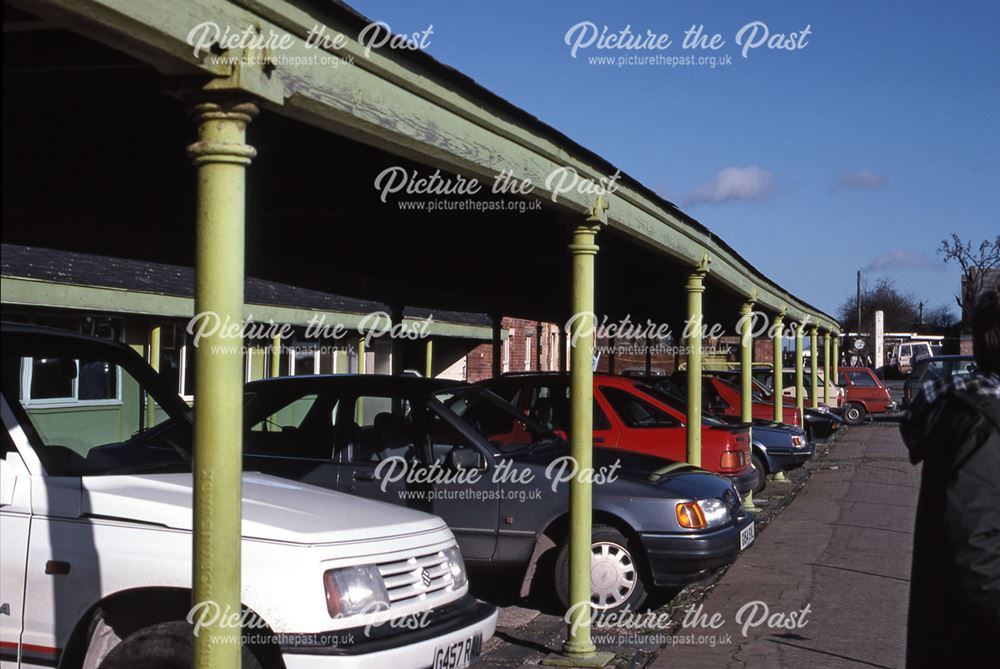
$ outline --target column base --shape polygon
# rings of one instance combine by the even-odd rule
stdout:
[[[778,471],[772,476],[772,481],[778,483],[790,483],[790,480],[785,476],[783,471]]]
[[[541,664],[546,666],[567,667],[572,667],[586,669],[601,669],[611,663],[615,656],[613,652],[594,652],[585,656],[579,656],[562,653],[550,653],[542,660]]]
[[[746,495],[743,499],[743,509],[747,511],[755,512],[760,511],[760,508],[755,505],[752,492]]]

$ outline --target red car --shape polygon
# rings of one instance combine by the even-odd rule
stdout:
[[[895,410],[896,404],[892,399],[888,390],[870,368],[863,367],[841,367],[837,385],[844,387],[846,392],[844,407],[844,418],[847,423],[853,425],[862,422],[867,414],[885,413]]]
[[[707,373],[703,378],[702,386],[703,400],[703,410],[709,413],[739,417],[741,413],[741,389],[733,383]],[[773,401],[766,399],[758,393],[754,391],[752,402],[752,418],[773,421],[774,417],[774,410]],[[783,404],[783,423],[795,426],[801,427],[801,422],[799,414],[794,404],[786,401]],[[675,384],[682,385],[686,383],[686,373],[676,373],[670,378]]]
[[[593,440],[595,446],[628,450],[682,462],[686,460],[686,410],[672,398],[636,379],[612,375],[594,374]],[[566,373],[516,373],[485,381],[480,383],[555,431],[568,432],[570,421],[570,376]],[[729,478],[741,494],[749,493],[758,475],[751,464],[749,436],[746,426],[716,423],[707,419],[702,426],[702,468]]]

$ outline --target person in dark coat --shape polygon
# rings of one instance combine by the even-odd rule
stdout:
[[[964,661],[975,662],[972,666],[996,666],[1000,636],[1000,287],[994,286],[982,292],[973,315],[974,352],[979,371],[970,376],[926,382],[900,427],[913,464],[923,463],[915,526],[907,637],[907,668],[965,666]]]

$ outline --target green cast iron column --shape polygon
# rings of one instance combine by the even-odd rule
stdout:
[[[824,333],[824,381],[823,386],[824,402],[826,405],[830,405],[829,389],[830,387],[829,382],[831,378],[830,351],[830,332],[828,331]]]
[[[756,289],[740,309],[740,318],[738,327],[740,336],[740,383],[741,393],[740,418],[742,423],[748,425],[749,436],[752,443],[752,378],[754,317],[753,312],[756,299]],[[752,498],[753,494],[751,490],[744,498],[743,503],[744,508],[748,510],[757,510]]]
[[[214,602],[221,611],[240,611],[241,489],[243,371],[242,338],[234,342],[221,331],[200,339],[195,381],[193,532],[193,603]],[[245,172],[256,151],[245,143],[246,127],[258,110],[252,103],[207,102],[196,105],[193,110],[199,139],[188,147],[188,154],[197,170],[196,253],[195,313],[216,313],[222,322],[243,322],[244,260]],[[228,625],[222,617],[201,629],[194,639],[193,667],[200,668],[240,667],[240,626]]]
[[[796,405],[800,419],[800,423],[804,428],[804,407],[805,409],[804,394],[803,343],[803,324],[798,322],[795,326],[795,368],[796,390]]]
[[[161,325],[155,325],[150,328],[149,337],[149,346],[148,361],[151,367],[156,371],[160,371]],[[145,424],[147,429],[155,424],[155,401],[152,397],[147,395],[146,400],[146,417]]]
[[[773,341],[773,399],[774,421],[781,424],[784,418],[783,391],[783,352],[782,348],[783,340],[783,328],[784,310],[775,317],[772,333]]]
[[[813,409],[818,408],[819,404],[818,367],[818,326],[814,325],[810,329],[810,358],[811,380],[810,402]]]
[[[357,374],[362,375],[366,374],[366,349],[365,336],[360,336],[358,343]],[[359,396],[356,401],[355,414],[355,420],[359,425],[364,424],[364,418],[363,399]]]
[[[494,315],[492,319],[491,360],[491,374],[492,378],[500,378],[502,371],[502,321],[500,315]]]
[[[704,278],[708,271],[709,260],[706,254],[696,271],[690,275],[685,287],[687,294],[688,318],[686,326],[685,344],[687,349],[687,392],[688,402],[686,440],[686,449],[687,463],[701,467],[702,386],[702,339]]]
[[[594,320],[595,257],[599,247],[594,242],[601,223],[602,207],[599,201],[592,214],[574,228],[569,249],[572,256],[572,309],[574,316],[571,334],[571,424],[572,454],[581,471],[588,471],[592,466],[592,419]],[[596,653],[590,631],[591,565],[592,492],[590,481],[584,482],[574,478],[570,483],[570,599],[576,626],[570,623],[568,638],[564,646],[564,653],[571,657],[590,656]]]
[[[835,384],[839,383],[839,363],[840,359],[839,354],[839,333],[835,333],[833,339],[833,347],[832,376],[829,380],[830,383]]]
[[[281,335],[275,335],[272,339],[270,367],[270,377],[273,378],[280,376]]]
[[[426,341],[425,377],[428,378],[433,378],[433,340],[428,337]]]

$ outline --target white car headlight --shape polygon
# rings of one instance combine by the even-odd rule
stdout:
[[[324,585],[326,592],[327,605],[330,616],[335,618],[387,610],[390,604],[383,579],[376,566],[372,564],[352,567],[329,570],[324,573]]]
[[[467,582],[464,561],[458,546],[453,546],[443,551],[446,558],[453,581],[452,589],[459,589]]]
[[[706,498],[708,499],[698,500],[697,504],[701,508],[707,527],[719,526],[727,524],[730,519],[729,512],[725,505],[720,499],[714,498]]]

